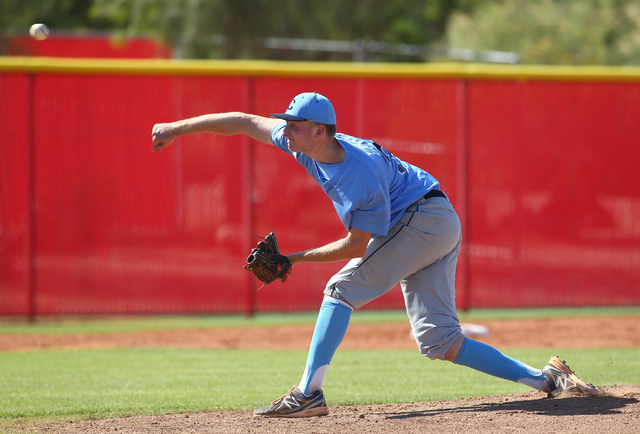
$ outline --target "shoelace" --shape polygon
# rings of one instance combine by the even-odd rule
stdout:
[[[273,405],[281,401],[288,396],[292,395],[294,391],[296,388],[296,386],[293,386],[289,391],[289,392],[283,395],[279,398],[273,401],[272,402],[271,404]]]

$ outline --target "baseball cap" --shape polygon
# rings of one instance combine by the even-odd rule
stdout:
[[[269,117],[278,118],[290,121],[310,121],[322,124],[327,124],[332,125],[336,124],[336,117],[334,109],[329,99],[316,92],[308,92],[300,94],[293,98],[285,113],[270,114]]]

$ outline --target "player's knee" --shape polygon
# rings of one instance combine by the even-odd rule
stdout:
[[[323,301],[327,301],[328,300],[337,303],[346,307],[353,311],[354,309],[349,303],[344,300],[340,298],[333,297],[329,295],[324,295]]]
[[[445,361],[454,362],[457,358],[464,343],[465,337],[461,336],[462,337],[457,338],[449,348],[446,352],[444,358]]]
[[[422,354],[432,360],[439,360],[454,361],[464,341],[464,336],[459,327],[433,327],[416,334],[414,329],[414,334],[417,343]]]

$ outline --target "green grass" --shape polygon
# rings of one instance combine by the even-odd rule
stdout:
[[[306,358],[306,351],[265,351],[153,348],[126,348],[87,350],[46,350],[0,353],[0,428],[15,419],[100,418],[133,415],[191,412],[215,410],[245,410],[264,405],[281,395],[300,380]],[[393,403],[453,399],[464,397],[525,392],[531,390],[524,386],[493,378],[466,368],[424,358],[415,350],[339,350],[334,358],[325,383],[325,391],[330,405]],[[214,327],[255,327],[314,323],[316,316],[314,312],[298,314],[265,314],[250,318],[239,316],[189,316],[110,318],[62,320],[44,319],[32,324],[9,322],[0,325],[0,334],[55,333],[107,333],[124,331]],[[533,366],[543,367],[551,355],[560,355],[584,378],[597,385],[640,384],[640,348],[614,349],[508,349],[507,354]],[[460,313],[461,321],[496,319],[557,317],[588,315],[640,315],[640,308],[584,308],[575,309],[485,310]],[[355,312],[351,323],[407,322],[406,313],[401,311],[375,312]]]
[[[301,313],[273,313],[259,314],[251,318],[241,315],[188,315],[160,316],[100,317],[87,318],[47,317],[37,318],[35,323],[28,323],[22,318],[0,317],[0,333],[45,333],[49,334],[62,333],[100,333],[153,330],[223,327],[257,327],[283,325],[308,324],[315,322],[317,311]],[[497,319],[510,319],[585,316],[620,315],[640,315],[640,307],[611,307],[607,308],[593,307],[579,308],[502,309],[481,309],[459,312],[460,320],[465,321]],[[356,311],[352,316],[352,323],[401,322],[407,322],[407,314],[401,310],[391,311]]]
[[[152,348],[69,351],[41,351],[0,353],[0,418],[44,417],[99,418],[133,415],[190,412],[213,410],[245,410],[264,405],[282,394],[299,381],[306,357],[306,351],[266,351]],[[453,364],[425,359],[416,351],[340,350],[335,356],[325,384],[325,391],[330,405],[367,404],[440,400],[476,396],[525,392],[531,389],[518,384],[496,379]],[[541,367],[547,362],[550,355],[559,354],[588,381],[601,385],[626,384],[640,384],[640,348],[626,349],[599,349],[509,350],[508,354],[529,364]]]

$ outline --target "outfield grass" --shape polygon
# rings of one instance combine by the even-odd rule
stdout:
[[[268,404],[299,381],[306,357],[306,351],[266,351],[156,348],[134,349],[17,352],[0,354],[0,418],[69,416],[104,418],[130,415],[192,412],[210,410],[245,410]],[[453,364],[425,359],[415,350],[340,350],[335,356],[325,384],[325,392],[330,405],[391,403],[439,400],[476,396],[525,392],[531,389],[518,384],[496,379]],[[640,384],[639,349],[599,349],[509,350],[507,354],[541,368],[556,352],[571,364],[581,376],[597,385]]]
[[[189,315],[155,316],[106,317],[81,317],[77,318],[61,317],[47,317],[37,318],[35,323],[27,323],[23,318],[0,317],[0,333],[17,333],[21,334],[38,333],[54,334],[59,333],[102,333],[130,331],[223,327],[258,327],[278,325],[314,324],[318,311],[301,313],[275,313],[259,314],[251,318],[241,315]],[[558,317],[628,315],[640,315],[640,307],[612,307],[608,308],[592,307],[579,308],[502,309],[481,309],[458,312],[461,321],[500,319],[547,318]],[[365,311],[353,312],[351,323],[408,322],[406,313],[402,310],[386,311]]]
[[[44,350],[0,353],[0,418],[6,421],[16,418],[99,418],[131,415],[191,412],[214,410],[246,410],[267,404],[299,382],[306,358],[306,351],[266,351],[157,348],[126,348],[122,349],[68,350]],[[496,379],[453,364],[425,359],[415,350],[338,350],[328,374],[325,389],[329,405],[368,404],[440,400],[476,396],[525,392],[531,389],[518,384]],[[315,314],[262,315],[252,319],[240,317],[195,317],[137,318],[120,321],[102,320],[0,325],[0,333],[79,333],[178,328],[240,326],[311,323],[315,320]],[[564,358],[586,380],[597,385],[640,384],[640,348],[614,349],[607,348],[593,349],[566,348],[562,349],[508,349],[507,354],[533,366],[542,367],[552,354]],[[580,314],[597,315],[638,315],[640,308],[625,309],[508,311],[469,312],[462,315],[461,320],[563,316]],[[404,312],[356,312],[352,322],[407,321]]]

